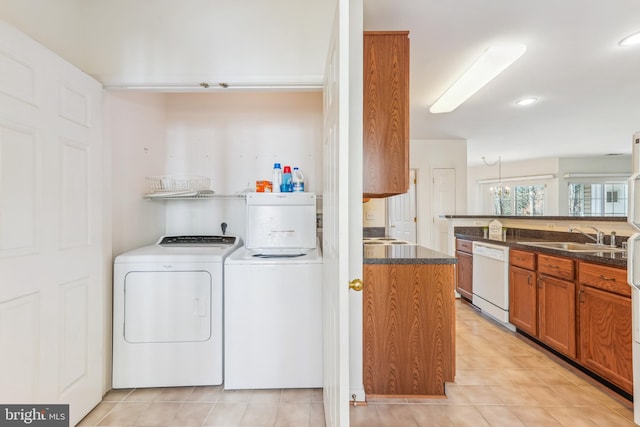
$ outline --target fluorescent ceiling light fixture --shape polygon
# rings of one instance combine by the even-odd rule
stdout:
[[[566,173],[562,176],[565,178],[622,178],[627,179],[630,177],[630,173],[596,173],[598,172],[590,173],[577,173]]]
[[[528,181],[541,180],[552,179],[557,176],[554,174],[545,174],[541,175],[517,176],[513,177],[503,178],[501,180],[506,182],[523,181]],[[499,179],[482,179],[475,181],[479,184],[496,183],[500,181]]]
[[[639,32],[637,33],[636,33],[626,37],[619,42],[619,45],[623,47],[635,45],[640,44],[640,32]]]
[[[528,98],[523,98],[516,101],[515,103],[520,106],[527,106],[535,103],[539,100],[537,98],[533,97],[526,97]]]
[[[430,113],[444,113],[452,111],[464,102],[503,71],[526,52],[526,46],[522,44],[508,44],[488,48],[484,52],[454,83],[430,108]]]

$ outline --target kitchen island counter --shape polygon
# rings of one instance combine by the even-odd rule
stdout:
[[[363,334],[364,380],[365,391],[368,397],[383,398],[442,398],[445,394],[445,383],[455,381],[455,298],[454,294],[456,258],[420,245],[402,243],[398,244],[364,244]]]
[[[382,244],[376,245],[368,244],[364,244],[363,264],[457,264],[457,258],[420,245],[410,244]]]

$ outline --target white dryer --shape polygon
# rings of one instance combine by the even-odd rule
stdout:
[[[234,236],[165,236],[154,245],[144,247],[119,255],[114,261],[113,318],[113,388],[127,388],[206,385],[217,385],[223,383],[223,260],[240,245],[240,239]]]

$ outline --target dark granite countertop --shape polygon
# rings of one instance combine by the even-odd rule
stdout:
[[[457,264],[457,258],[448,255],[425,247],[420,245],[410,244],[396,245],[391,244],[387,245],[364,245],[363,264]]]
[[[623,222],[627,221],[627,216],[586,216],[582,217],[578,216],[508,216],[486,215],[443,215],[442,217],[449,219],[470,219],[475,218],[494,219],[502,219],[525,220],[529,221],[532,220],[548,221],[553,220],[581,221],[586,222],[600,221]]]
[[[567,233],[544,232],[539,230],[535,230],[535,235],[530,235],[526,233],[511,235],[508,232],[506,241],[498,241],[483,238],[481,228],[477,228],[477,233],[474,227],[462,227],[459,232],[457,226],[454,234],[456,238],[474,241],[481,241],[494,244],[507,246],[511,248],[550,254],[586,261],[613,266],[627,268],[627,252],[614,252],[610,253],[606,252],[571,252],[563,250],[538,247],[521,244],[517,242],[554,241],[572,241],[571,239],[563,238]]]

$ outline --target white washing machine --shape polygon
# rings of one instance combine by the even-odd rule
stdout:
[[[323,386],[322,267],[322,255],[318,248],[295,258],[274,257],[260,258],[242,246],[225,260],[225,364],[224,389],[318,388]]]
[[[316,229],[316,198],[314,193],[248,193],[247,198],[247,230],[244,247],[239,248],[225,260],[225,364],[224,389],[309,388],[322,387],[323,369],[322,300],[322,254],[317,246]]]
[[[113,388],[127,388],[214,385],[223,384],[223,263],[225,258],[240,246],[240,239],[234,236],[165,236],[154,245],[144,247],[119,255],[114,261],[113,316]]]

